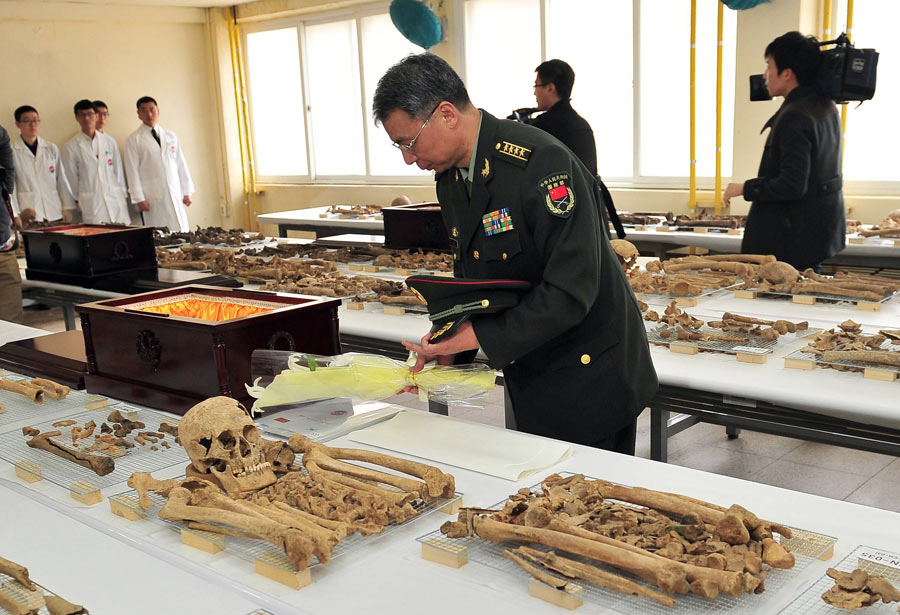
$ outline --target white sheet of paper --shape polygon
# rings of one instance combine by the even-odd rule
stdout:
[[[401,412],[389,420],[353,433],[349,438],[354,441],[514,481],[518,481],[568,458],[573,448],[567,444],[513,431],[488,429],[481,425],[473,424],[445,417],[420,413]]]

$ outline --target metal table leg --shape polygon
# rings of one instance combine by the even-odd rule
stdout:
[[[651,406],[650,413],[650,443],[651,459],[656,461],[667,462],[667,448],[668,430],[667,426],[670,413],[666,410],[659,409]]]

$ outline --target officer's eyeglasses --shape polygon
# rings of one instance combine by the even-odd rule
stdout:
[[[19,120],[18,124],[19,123],[24,124],[40,124],[42,120],[38,119],[30,119],[26,120]]]
[[[406,144],[402,144],[397,142],[393,142],[392,145],[404,152],[414,153],[413,149],[417,140],[426,126],[428,125],[435,112],[436,112],[440,105],[440,102],[429,115],[416,135]]]

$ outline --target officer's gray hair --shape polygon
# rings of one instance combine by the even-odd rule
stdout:
[[[393,110],[402,110],[413,118],[424,118],[442,102],[447,101],[462,109],[471,104],[464,83],[448,63],[437,55],[426,53],[410,55],[388,69],[378,82],[374,96],[372,110],[376,125],[381,124]]]

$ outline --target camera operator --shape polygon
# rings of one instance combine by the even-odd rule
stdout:
[[[841,124],[838,109],[832,100],[815,89],[821,54],[817,40],[794,31],[776,38],[765,49],[764,56],[766,61],[765,82],[770,95],[784,97],[783,105],[763,126],[769,129],[757,177],[744,182],[728,184],[724,192],[724,201],[727,206],[733,196],[742,196],[751,203],[741,250],[745,253],[771,254],[801,270],[810,267],[818,272],[822,261],[841,251],[845,244],[845,215],[841,173]]]

